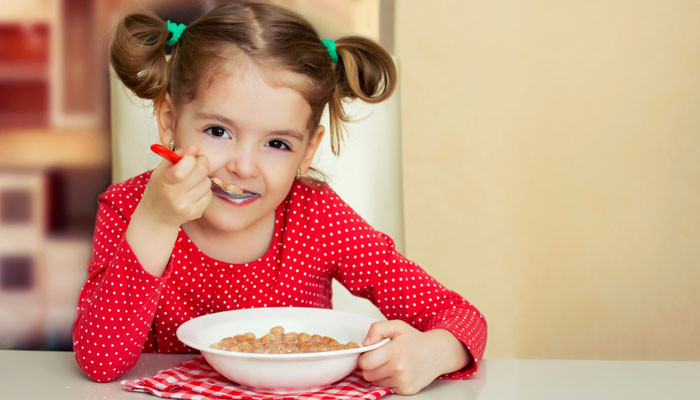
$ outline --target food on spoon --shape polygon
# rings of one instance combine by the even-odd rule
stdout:
[[[223,181],[220,178],[216,177],[211,178],[211,179],[216,185],[221,186],[223,185]]]
[[[213,182],[220,187],[230,192],[238,194],[244,194],[244,191],[238,186],[234,184],[230,184],[223,182],[223,180],[217,177],[213,177],[212,179],[211,177],[212,182]]]
[[[224,338],[218,342],[211,345],[211,348],[236,352],[266,354],[283,354],[319,352],[350,349],[359,347],[358,343],[352,342],[343,345],[331,337],[314,334],[314,336],[304,332],[300,333],[292,332],[285,333],[283,327],[279,326],[271,328],[269,333],[257,339],[254,334],[249,332],[247,333]]]
[[[242,194],[244,193],[242,189],[238,186],[234,184],[229,184],[225,187],[227,191],[238,194]]]

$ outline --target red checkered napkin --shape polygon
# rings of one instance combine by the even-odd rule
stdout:
[[[358,370],[341,380],[316,391],[307,393],[280,394],[261,392],[243,388],[225,378],[211,368],[201,355],[167,370],[161,371],[151,377],[145,378],[135,381],[122,381],[125,390],[132,391],[147,392],[159,397],[198,400],[214,399],[279,400],[333,400],[360,399],[375,400],[387,394],[393,393],[392,389],[377,387],[364,380]]]

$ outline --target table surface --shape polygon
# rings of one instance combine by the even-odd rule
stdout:
[[[483,361],[477,376],[469,380],[455,381],[436,381],[415,396],[410,396],[412,400],[448,400],[568,399],[700,399],[700,386],[697,382],[700,375],[700,361],[595,361],[573,360],[506,360],[488,359]],[[111,400],[116,399],[133,400],[158,398],[148,394],[123,391],[120,382],[125,379],[133,380],[145,377],[189,359],[195,355],[143,354],[135,367],[127,374],[111,383],[95,383],[86,378],[79,369],[72,352],[25,351],[0,350],[0,399],[72,399]],[[391,395],[381,399],[396,400],[405,396]]]

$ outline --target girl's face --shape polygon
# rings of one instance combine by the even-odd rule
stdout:
[[[287,195],[294,181],[298,169],[307,170],[323,134],[323,126],[311,137],[307,127],[311,112],[310,104],[296,91],[284,86],[271,86],[264,80],[264,74],[274,72],[263,70],[249,62],[241,62],[232,70],[218,76],[207,86],[201,86],[196,99],[173,112],[171,100],[165,99],[158,112],[161,141],[166,144],[173,138],[178,149],[197,145],[201,154],[206,155],[210,164],[209,176],[219,178],[229,184],[235,184],[246,191],[259,194],[254,200],[240,204],[231,202],[215,195],[202,217],[208,226],[216,230],[229,232],[240,231],[274,219],[274,211]]]

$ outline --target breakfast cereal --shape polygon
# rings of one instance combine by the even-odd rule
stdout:
[[[320,352],[358,348],[358,344],[352,341],[345,344],[341,344],[335,339],[327,336],[323,336],[316,334],[311,335],[305,332],[289,332],[285,333],[284,328],[279,325],[270,329],[269,333],[257,339],[254,334],[250,332],[229,337],[224,338],[217,343],[211,344],[211,348],[236,352],[264,354],[284,354]]]

